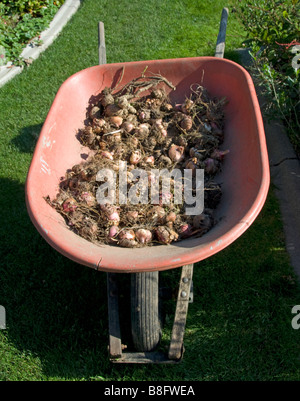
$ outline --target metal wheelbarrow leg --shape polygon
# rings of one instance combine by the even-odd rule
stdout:
[[[131,327],[134,345],[138,352],[123,352],[126,347],[122,343],[119,316],[118,285],[117,273],[107,273],[108,314],[109,320],[109,347],[110,359],[112,362],[125,363],[175,363],[181,360],[184,352],[183,339],[184,335],[189,302],[192,302],[192,286],[193,264],[182,266],[182,271],[180,280],[173,326],[168,355],[161,352],[153,351],[160,341],[161,331],[159,312],[159,271],[139,273],[131,273]],[[215,53],[215,57],[224,57],[226,31],[228,15],[228,9],[224,8],[222,12],[219,31]],[[103,22],[99,22],[98,30],[99,46],[99,64],[106,64],[106,53],[104,27]]]

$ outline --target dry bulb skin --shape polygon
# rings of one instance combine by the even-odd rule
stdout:
[[[216,224],[214,214],[222,196],[221,186],[214,180],[230,150],[222,148],[224,137],[224,107],[227,100],[212,98],[201,85],[192,85],[189,93],[181,104],[172,104],[169,95],[176,89],[168,79],[160,75],[145,76],[145,72],[120,88],[121,81],[113,88],[105,88],[87,109],[87,118],[85,126],[78,131],[81,144],[91,149],[91,156],[80,164],[71,167],[61,179],[59,192],[55,199],[45,198],[48,203],[63,215],[70,229],[87,240],[94,243],[131,248],[160,245],[168,245],[175,241],[185,241],[189,238],[202,236]],[[171,170],[178,169],[183,173],[185,168],[192,171],[193,191],[197,189],[196,173],[198,169],[204,169],[204,211],[197,215],[186,215],[185,203],[175,203],[174,186],[171,185],[169,190],[163,190],[160,179],[154,175],[153,170]],[[115,190],[107,190],[114,200],[113,204],[98,204],[96,195],[99,188],[106,181],[97,179],[97,173],[103,169],[111,169],[116,175],[126,166],[127,194],[137,184],[138,179],[133,173],[139,168],[146,172],[145,177],[139,181],[139,192],[148,189],[148,202],[133,204],[129,202],[119,203],[119,194],[118,179]],[[158,183],[156,194],[153,185]],[[155,195],[156,202],[151,198]]]

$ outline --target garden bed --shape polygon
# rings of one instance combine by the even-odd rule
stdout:
[[[43,30],[47,28],[55,15],[65,1],[66,0],[35,0],[37,1],[21,0],[17,1],[3,0],[0,5],[0,65],[4,65],[10,62],[15,65],[21,65],[24,61],[21,56],[22,50],[30,43],[40,44],[40,35]]]
[[[0,4],[0,87],[22,71],[24,66],[29,65],[35,59],[50,45],[80,6],[80,0],[67,0],[55,1],[51,0],[35,2],[33,3],[39,3],[41,10],[40,14],[32,12],[33,11],[22,14],[16,7],[20,4],[28,4],[33,2],[23,0],[16,2],[11,6],[10,1],[6,0]],[[50,4],[47,6],[42,4]]]

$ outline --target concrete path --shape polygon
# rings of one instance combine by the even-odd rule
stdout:
[[[279,201],[285,236],[286,248],[290,256],[291,263],[300,280],[300,162],[290,142],[287,134],[283,125],[280,121],[273,121],[269,124],[264,118],[264,123],[269,159],[270,167],[271,181],[275,188],[275,193]],[[251,58],[246,50],[239,51],[242,58],[242,64],[247,69],[251,62]],[[262,107],[264,101],[263,97],[258,95],[259,101]]]
[[[269,155],[271,179],[275,187],[275,193],[279,201],[285,235],[286,244],[286,248],[290,255],[292,266],[300,279],[300,164],[298,159],[288,138],[284,128],[279,122],[272,122],[272,124],[265,123],[265,130]]]

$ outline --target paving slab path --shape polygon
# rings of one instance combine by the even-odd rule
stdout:
[[[300,162],[289,139],[283,123],[279,120],[270,122],[263,118],[269,158],[271,182],[274,186],[276,196],[279,201],[285,237],[286,248],[289,254],[291,263],[300,281]],[[248,69],[251,63],[251,58],[247,50],[240,50],[241,60],[243,66]],[[262,108],[265,101],[263,97],[258,93],[259,102]]]

